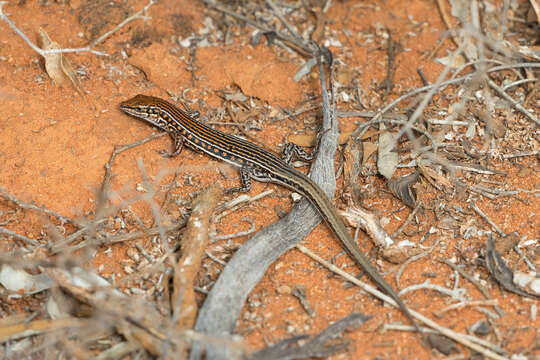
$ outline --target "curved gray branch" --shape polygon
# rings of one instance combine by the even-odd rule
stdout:
[[[302,199],[287,216],[260,231],[246,242],[233,256],[213,287],[200,310],[195,328],[197,332],[216,337],[226,337],[231,335],[244,303],[251,291],[260,280],[270,265],[284,253],[293,247],[305,237],[320,223],[321,219],[317,211],[306,199]],[[334,195],[336,186],[333,163],[338,139],[337,119],[334,102],[330,103],[325,86],[324,73],[320,64],[321,84],[323,99],[323,118],[322,135],[316,159],[311,168],[310,176],[331,199]],[[206,359],[227,359],[234,358],[233,349],[223,349],[223,345],[214,347],[206,343]],[[203,347],[202,343],[193,343],[190,360],[201,359]]]

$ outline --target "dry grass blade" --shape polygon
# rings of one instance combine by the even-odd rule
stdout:
[[[20,323],[0,326],[0,343],[2,343],[26,337],[54,331],[71,329],[72,332],[76,328],[80,328],[88,325],[88,321],[76,318],[63,318],[65,319],[47,320],[36,320],[28,322],[24,321]]]

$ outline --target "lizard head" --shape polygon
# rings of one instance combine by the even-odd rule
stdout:
[[[168,121],[163,109],[168,106],[172,106],[166,101],[156,97],[139,94],[132,98],[120,103],[120,109],[126,113],[133,116],[144,120],[162,129],[167,131],[169,127]]]

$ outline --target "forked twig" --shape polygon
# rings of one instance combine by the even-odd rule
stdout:
[[[142,9],[124,20],[114,28],[90,43],[88,46],[80,48],[71,48],[57,49],[43,50],[36,45],[14,24],[2,10],[3,5],[7,3],[7,1],[0,1],[0,19],[4,20],[23,40],[25,40],[31,48],[42,56],[50,54],[59,53],[88,52],[102,56],[110,56],[102,51],[93,50],[93,48],[102,42],[111,35],[130,22],[140,18],[145,20],[150,18],[147,16],[142,14],[147,12],[150,6],[154,4],[155,0],[150,0],[148,4]]]
[[[12,202],[22,209],[34,210],[56,218],[63,223],[68,223],[78,227],[84,226],[78,221],[60,214],[52,210],[50,210],[44,207],[41,207],[31,204],[25,202],[8,193],[4,188],[0,187],[0,197],[2,197],[6,200]]]

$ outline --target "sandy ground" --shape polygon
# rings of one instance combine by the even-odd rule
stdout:
[[[163,0],[149,8],[150,21],[134,20],[97,47],[111,56],[104,57],[86,52],[67,55],[79,73],[86,96],[82,97],[67,86],[57,87],[45,73],[42,58],[5,24],[0,22],[0,178],[0,185],[18,198],[79,219],[92,217],[96,209],[96,195],[104,178],[104,166],[116,145],[134,143],[158,130],[123,114],[118,107],[119,102],[139,93],[169,98],[169,94],[183,98],[192,109],[199,111],[211,121],[230,121],[210,117],[226,107],[220,92],[241,92],[265,105],[267,112],[298,109],[312,96],[320,93],[316,76],[295,83],[292,78],[301,65],[301,57],[265,43],[250,45],[251,28],[233,26],[229,42],[191,49],[178,43],[205,28],[208,9],[198,2]],[[352,340],[348,351],[333,358],[368,359],[416,359],[443,358],[442,354],[423,345],[415,333],[381,330],[381,325],[396,321],[407,322],[404,316],[333,275],[295,249],[279,259],[253,291],[235,329],[254,350],[294,334],[313,334],[355,310],[375,316],[361,328],[344,335]],[[455,47],[449,39],[439,43],[446,29],[435,2],[416,0],[406,2],[391,0],[383,2],[334,1],[326,16],[328,23],[324,34],[335,41],[330,47],[353,73],[354,81],[365,89],[365,101],[372,112],[406,91],[423,85],[416,71],[421,68],[428,81],[434,82],[444,67],[433,60]],[[465,240],[459,231],[441,231],[435,209],[439,191],[424,181],[419,197],[429,205],[420,216],[420,230],[409,225],[406,239],[416,243],[432,225],[436,229],[426,245],[442,241],[432,254],[408,265],[400,279],[401,288],[426,281],[452,288],[454,272],[436,260],[442,257],[469,264],[464,268],[480,280],[504,312],[504,316],[489,321],[499,332],[486,335],[484,339],[502,345],[511,354],[526,353],[538,347],[538,319],[534,320],[530,309],[539,302],[501,291],[487,271],[476,262],[487,237],[478,236]],[[147,174],[164,188],[178,172],[173,199],[184,202],[191,194],[218,180],[226,187],[238,184],[236,170],[189,149],[174,159],[164,159],[156,151],[171,148],[169,137],[162,137],[119,155],[113,165],[112,188],[127,197],[137,193],[137,185],[142,183],[140,162]],[[141,0],[112,6],[104,13],[80,1],[42,6],[32,1],[4,5],[4,11],[31,40],[37,40],[39,27],[63,47],[81,47],[147,3]],[[517,232],[520,239],[538,239],[540,226],[538,194],[522,192],[516,197],[490,199],[477,195],[475,203],[506,233]],[[254,183],[251,195],[273,188],[276,193],[223,218],[216,226],[220,235],[249,229],[248,218],[260,229],[274,222],[293,205],[288,191],[273,185]],[[453,301],[435,291],[421,290],[403,296],[408,306],[457,331],[466,332],[475,323],[488,317],[474,305],[435,315]],[[290,133],[313,133],[317,127],[316,112],[309,112],[296,118],[279,121],[250,117],[260,130],[247,130],[260,145],[277,153]],[[486,177],[511,189],[539,190],[538,159],[532,156],[492,161],[490,167],[506,174]],[[411,212],[385,189],[384,181],[373,173],[361,182],[374,190],[366,192],[362,203],[387,220],[386,229],[391,234]],[[89,264],[105,277],[122,277],[132,242],[98,248]],[[393,91],[383,100],[375,88],[387,75],[387,51],[380,33],[388,30],[401,47],[396,59]],[[325,225],[320,225],[302,243],[327,260],[343,251]],[[40,240],[42,227],[50,221],[34,213],[20,212],[6,227],[28,237]],[[368,255],[394,287],[398,266],[385,261],[374,250]],[[148,226],[154,222],[150,208],[144,201],[132,203],[131,210]],[[218,276],[221,266],[206,259],[201,285]],[[310,317],[290,291],[301,286],[314,313]],[[336,259],[337,265],[354,274],[360,270],[343,254]],[[341,118],[340,131],[353,131],[360,118]],[[504,258],[523,272],[528,270],[517,254],[510,252]],[[460,283],[474,299],[483,299],[481,293],[463,278]],[[339,99],[339,110],[363,110],[356,104]],[[36,303],[20,301],[2,307],[21,310]],[[471,219],[476,215],[467,208],[467,196],[449,203],[465,207]],[[172,219],[183,211],[173,201],[168,210]],[[366,252],[373,248],[370,241],[361,235],[360,245]],[[524,249],[538,268],[538,252]],[[218,126],[222,131],[238,133],[236,127]],[[208,250],[217,252],[225,245],[216,242]],[[0,200],[4,218],[11,206]],[[476,216],[478,228],[492,229]],[[7,239],[0,239],[4,250],[11,246]],[[161,188],[156,198],[163,200],[166,190]],[[234,239],[235,244],[245,242],[246,236]],[[341,198],[337,197],[337,207],[345,206]],[[136,240],[149,247],[149,239]],[[468,350],[458,347],[466,355]]]

